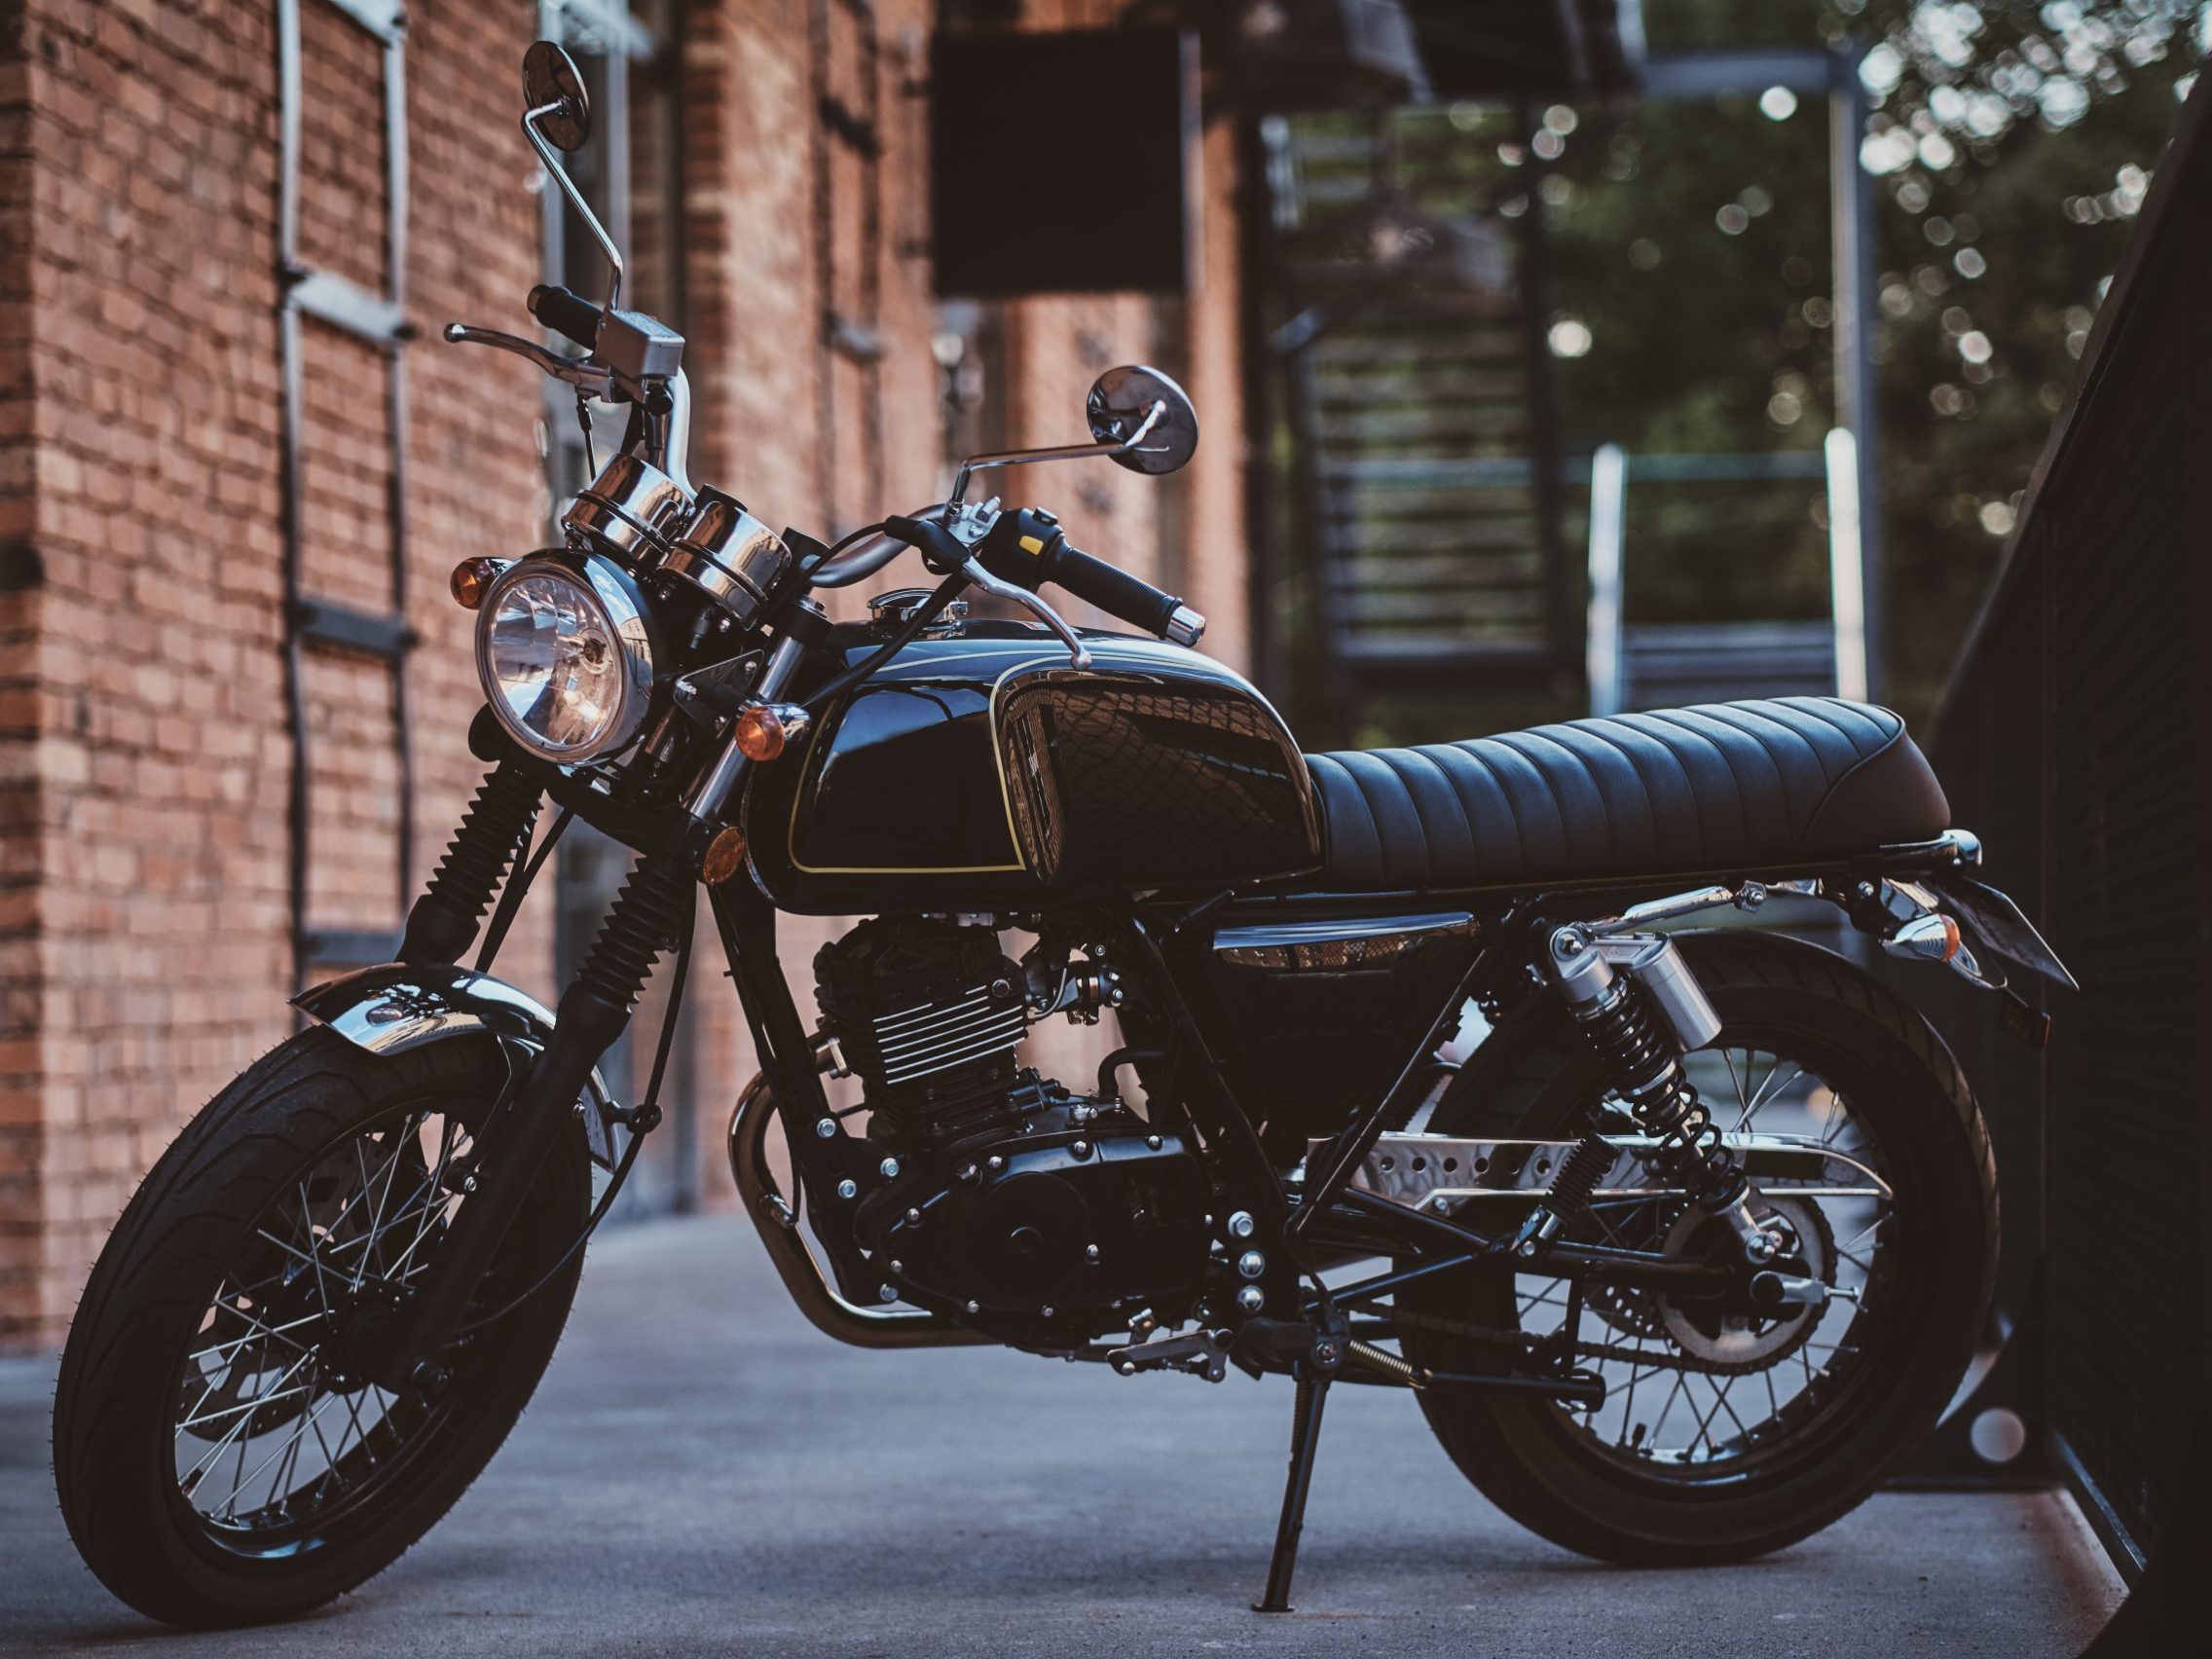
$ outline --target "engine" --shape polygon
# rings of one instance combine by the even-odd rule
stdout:
[[[859,1201],[854,1234],[910,1299],[950,1304],[966,1312],[1038,1315],[1058,1326],[1096,1321],[1196,1290],[1208,1262],[1208,1183],[1200,1161],[1182,1136],[1155,1128],[1117,1099],[1080,1095],[1015,1062],[1015,1050],[1033,1017],[1056,1011],[1089,1018],[1118,996],[1110,974],[1048,960],[1042,945],[1026,967],[1006,957],[992,929],[916,917],[866,921],[817,954],[817,994],[827,1029],[862,1085],[869,1115],[868,1152],[898,1171]]]

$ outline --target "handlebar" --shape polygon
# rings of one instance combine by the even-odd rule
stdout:
[[[1023,604],[1067,643],[1079,667],[1088,665],[1088,653],[1072,628],[1036,595],[1049,580],[1111,615],[1172,643],[1191,647],[1202,637],[1207,620],[1179,598],[1068,544],[1053,515],[1039,509],[1014,509],[1000,513],[973,547],[938,517],[895,516],[885,519],[880,534],[888,541],[916,547],[933,570],[945,574],[963,571],[977,587]]]
[[[532,288],[527,301],[527,310],[541,323],[588,352],[595,349],[600,324],[604,313],[602,308],[560,285],[539,284]]]

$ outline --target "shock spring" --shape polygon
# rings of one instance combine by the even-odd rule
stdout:
[[[1592,1001],[1573,1007],[1575,1021],[1609,1070],[1616,1090],[1645,1134],[1655,1142],[1649,1161],[1664,1180],[1679,1184],[1698,1205],[1714,1215],[1731,1210],[1745,1199],[1750,1185],[1732,1150],[1724,1144],[1709,1110],[1683,1069],[1676,1044],[1659,1026],[1629,980],[1615,977]],[[1570,1165],[1597,1137],[1592,1133],[1569,1159]]]

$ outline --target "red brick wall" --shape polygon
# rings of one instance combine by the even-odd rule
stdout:
[[[19,396],[1,402],[0,540],[33,547],[42,585],[0,598],[0,627],[35,631],[28,670],[0,689],[8,908],[0,914],[0,1339],[52,1335],[65,1319],[92,1256],[145,1167],[202,1101],[291,1026],[284,806],[291,764],[282,678],[276,23],[269,0],[92,6],[31,0],[0,85],[7,262],[0,265],[0,356],[28,362],[36,420],[26,448]],[[474,707],[467,620],[446,598],[444,575],[460,552],[528,540],[544,508],[534,439],[535,377],[522,365],[435,344],[435,325],[455,314],[512,313],[537,270],[537,215],[510,106],[529,8],[414,7],[408,67],[411,164],[410,312],[424,339],[405,351],[413,418],[411,617],[425,637],[412,666],[422,869],[476,776],[457,712]],[[322,657],[310,668],[317,923],[388,925],[396,913],[389,678],[373,662]],[[389,464],[382,369],[374,352],[312,322],[306,326],[308,589],[380,610],[391,604],[383,489]],[[306,0],[302,246],[310,259],[381,288],[386,265],[374,46],[329,8]]]
[[[39,795],[35,770],[38,699],[29,654],[37,626],[34,423],[36,408],[30,372],[31,109],[27,25],[18,9],[0,12],[0,647],[8,666],[0,675],[0,1334],[24,1331],[38,1304],[43,1204],[39,1165],[45,1136],[38,1078],[39,982],[36,888]]]
[[[272,0],[30,0],[0,14],[0,1346],[51,1340],[64,1324],[92,1255],[145,1167],[198,1105],[291,1025],[284,805],[292,767],[281,666],[276,57]],[[930,500],[941,490],[938,371],[931,358],[924,106],[902,92],[925,73],[929,0],[878,0],[882,130],[879,365],[830,371],[836,430],[822,465],[821,290],[812,236],[816,86],[805,0],[684,0],[687,353],[700,406],[693,473],[738,494],[773,523],[818,529]],[[418,794],[415,870],[426,870],[480,772],[463,748],[474,692],[469,617],[447,600],[444,575],[459,556],[531,545],[547,511],[535,439],[538,378],[515,359],[436,341],[454,316],[514,328],[540,263],[534,162],[515,128],[514,70],[536,9],[421,0],[409,8],[409,405],[410,618],[424,639],[409,667]],[[1105,465],[1037,480],[1083,546],[1157,571],[1156,526],[1185,526],[1185,584],[1233,662],[1243,641],[1233,245],[1226,133],[1208,137],[1203,284],[1181,311],[1135,299],[1037,301],[1011,309],[1004,401],[1015,441],[1058,442],[1080,435],[1082,390],[1105,363],[1158,355],[1160,319],[1172,313],[1207,435],[1177,512],[1162,515],[1161,487]],[[318,655],[309,670],[316,923],[383,926],[396,913],[389,680],[378,664]],[[379,610],[390,605],[382,376],[373,352],[309,324],[305,565],[310,592]],[[316,0],[307,0],[302,252],[373,287],[387,276],[373,50]],[[701,1169],[711,1192],[725,1191],[719,1118],[752,1065],[735,1009],[711,974],[695,980]],[[536,904],[501,963],[549,996],[549,910]],[[839,294],[858,292],[850,162],[839,159]],[[860,57],[839,21],[830,70],[839,95],[858,100]],[[1102,20],[1115,7],[1058,1],[1030,8],[1039,21]],[[802,981],[822,925],[794,924],[782,954]]]

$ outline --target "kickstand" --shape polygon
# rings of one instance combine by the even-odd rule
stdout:
[[[1316,1375],[1303,1362],[1297,1367],[1293,1428],[1285,1491],[1264,1599],[1252,1604],[1255,1612],[1287,1613],[1293,1610],[1289,1599],[1330,1377],[1326,1371]]]

